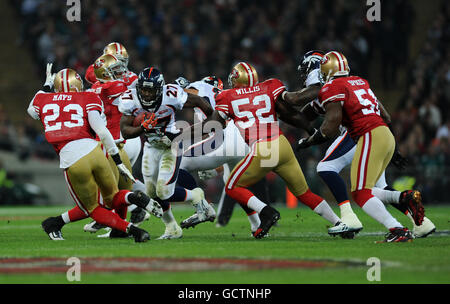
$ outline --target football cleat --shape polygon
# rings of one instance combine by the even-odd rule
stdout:
[[[158,202],[150,198],[144,193],[141,191],[134,191],[133,193],[133,197],[129,197],[130,200],[132,200],[131,202],[139,207],[143,208],[150,213],[159,218],[161,218],[163,214],[163,212],[162,208]]]
[[[130,235],[126,232],[121,231],[117,229],[112,229],[109,233],[109,237],[112,238],[128,238]]]
[[[129,229],[128,234],[134,237],[135,242],[145,242],[149,240],[150,240],[150,236],[148,232],[140,228],[133,225],[131,225]]]
[[[95,221],[91,221],[91,222],[85,225],[84,226],[83,230],[86,232],[95,233],[99,230],[105,228],[107,228],[107,226],[100,224]]]
[[[49,217],[41,223],[41,225],[43,229],[48,235],[51,240],[56,240],[54,241],[60,240],[64,240],[61,230],[63,226],[58,221],[57,217]]]
[[[384,238],[386,239],[382,241],[378,241],[375,243],[382,243],[403,242],[412,242],[413,240],[413,236],[411,232],[405,227],[398,227],[394,228],[391,228]]]
[[[353,239],[357,233],[361,230],[362,230],[362,227],[355,228],[349,227],[346,223],[342,222],[337,222],[334,227],[332,227],[328,228],[328,234],[334,237],[334,236],[339,235],[343,238],[346,239]]]
[[[262,238],[266,235],[267,235],[270,229],[280,218],[280,213],[275,209],[268,205],[263,208],[259,214],[260,219],[261,223],[257,230],[253,233],[253,236],[258,239]]]
[[[180,226],[175,222],[174,223],[168,224],[166,227],[164,234],[159,237],[158,240],[167,239],[177,239],[182,237],[182,230]]]
[[[436,228],[432,221],[425,217],[424,216],[422,224],[419,226],[418,226],[414,224],[413,231],[413,236],[416,238],[424,238],[436,231]]]
[[[196,213],[184,220],[180,224],[182,229],[183,228],[195,227],[196,225],[207,221],[214,222],[216,217],[216,213],[212,205],[208,203],[204,197],[204,191],[200,188],[196,188],[192,190],[195,197],[192,201],[193,206],[196,208]]]
[[[400,205],[406,207],[408,211],[413,218],[415,225],[419,226],[422,224],[424,217],[425,211],[422,203],[422,199],[421,194],[419,191],[415,190],[406,190],[408,191],[403,191],[400,196]]]
[[[131,223],[136,226],[138,226],[143,222],[149,219],[150,217],[150,213],[141,208],[138,207],[131,211],[130,222]]]

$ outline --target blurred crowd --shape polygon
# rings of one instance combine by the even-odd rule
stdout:
[[[23,0],[10,0],[21,21],[20,45],[29,49],[35,63],[35,75],[44,81],[46,62],[54,62],[54,71],[69,66],[84,75],[86,69],[102,52],[103,46],[113,41],[122,42],[130,54],[130,70],[137,72],[147,65],[160,67],[168,83],[181,75],[193,81],[213,73],[225,81],[231,68],[237,60],[245,60],[254,64],[262,80],[272,77],[280,78],[292,91],[300,88],[297,66],[303,53],[312,49],[341,51],[348,57],[352,73],[367,78],[372,57],[377,53],[382,63],[381,82],[385,89],[396,88],[399,68],[408,66],[408,86],[392,117],[395,134],[401,152],[410,159],[413,168],[423,168],[423,179],[418,178],[417,184],[426,191],[431,177],[438,176],[448,184],[449,159],[449,139],[450,117],[448,110],[450,97],[449,25],[450,7],[448,1],[441,1],[439,12],[428,30],[426,39],[416,60],[409,62],[409,43],[416,13],[408,0],[391,0],[382,3],[382,22],[368,22],[366,18],[367,6],[365,1],[327,0],[323,1],[303,0],[292,1],[182,0],[139,1],[135,0],[82,0],[81,22],[68,22],[66,18],[67,6],[65,1]],[[14,128],[9,121],[4,109],[0,108],[0,148],[17,151],[24,158],[32,155],[44,158],[56,158],[54,152],[44,139],[42,133],[28,117],[23,125]],[[303,153],[300,157],[305,174],[315,180],[315,166],[327,146],[323,145]],[[282,126],[293,143],[302,134],[295,130]]]

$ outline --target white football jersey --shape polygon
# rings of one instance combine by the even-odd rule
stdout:
[[[218,89],[214,87],[214,86],[202,81],[195,81],[197,82],[190,83],[187,87],[187,89],[192,88],[198,90],[198,96],[203,97],[209,102],[213,110],[214,108],[215,110],[215,95],[217,91],[218,93]],[[197,107],[195,107],[194,110],[199,120],[202,121],[206,119],[206,115]]]
[[[162,95],[162,102],[155,115],[158,120],[157,126],[151,131],[145,133],[147,140],[150,144],[155,143],[159,143],[166,134],[169,138],[181,132],[176,126],[175,113],[183,108],[188,96],[186,92],[179,86],[175,84],[167,84],[169,85],[164,85]],[[144,110],[141,105],[135,88],[122,93],[119,102],[119,111],[126,115],[137,116]]]

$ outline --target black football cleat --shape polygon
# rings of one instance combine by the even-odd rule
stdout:
[[[112,229],[109,234],[109,237],[112,238],[128,238],[129,236],[129,234],[125,232],[121,231],[117,229]]]
[[[129,229],[129,234],[133,236],[136,243],[137,242],[145,242],[149,240],[150,240],[150,236],[148,232],[140,228],[133,225],[131,225]]]
[[[57,217],[49,217],[41,223],[41,225],[43,229],[48,235],[51,240],[64,240],[61,230],[64,225],[64,222]]]
[[[384,243],[403,242],[412,242],[413,240],[413,236],[411,232],[405,226],[404,228],[400,227],[395,227],[397,228],[391,228],[385,237],[385,240],[376,242],[379,243]]]
[[[422,203],[422,199],[421,194],[419,191],[415,190],[406,190],[408,191],[403,191],[400,196],[400,205],[406,207],[408,211],[414,219],[415,225],[420,226],[423,222],[423,220],[425,215],[425,211]]]
[[[138,207],[131,211],[130,221],[133,225],[138,226],[143,222],[149,219],[150,215],[147,211],[139,207]]]
[[[275,209],[267,205],[261,211],[259,215],[261,221],[260,225],[257,230],[253,233],[253,236],[257,239],[263,238],[269,231],[272,226],[280,219],[280,213]]]

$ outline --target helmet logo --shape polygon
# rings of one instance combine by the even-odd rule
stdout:
[[[239,73],[237,69],[233,69],[231,73],[232,78],[238,78],[239,77]]]
[[[105,60],[104,59],[100,59],[96,61],[94,65],[94,68],[97,69],[101,67],[105,62]]]

